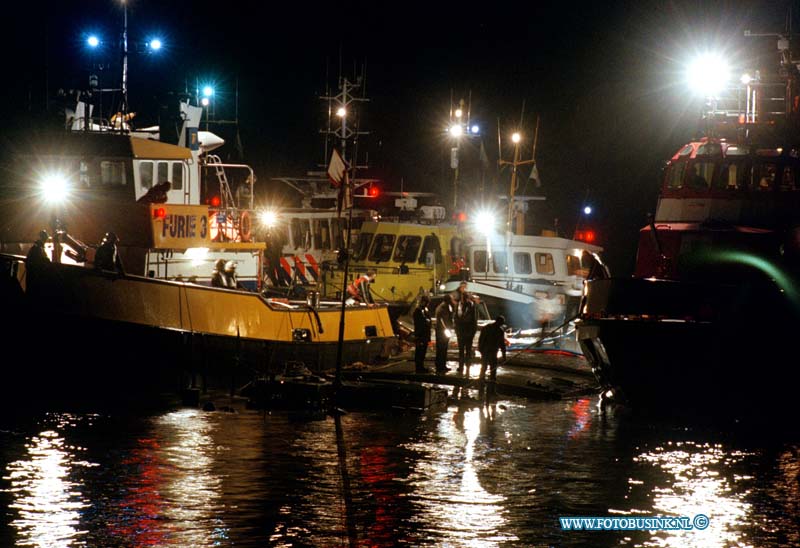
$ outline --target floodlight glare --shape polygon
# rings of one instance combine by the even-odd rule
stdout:
[[[488,236],[494,232],[496,221],[495,215],[492,212],[484,210],[485,211],[479,211],[475,217],[475,226],[478,231]]]
[[[61,174],[57,173],[53,173],[44,176],[40,183],[40,192],[45,201],[52,204],[58,204],[64,201],[68,195],[69,189],[67,179]]]
[[[276,212],[269,210],[264,210],[259,213],[259,219],[262,224],[267,228],[271,228],[275,226],[278,221],[278,217]]]
[[[345,117],[347,113],[346,108],[342,106],[337,109],[336,114],[338,117],[343,118]]]
[[[583,211],[585,215],[590,215],[592,212],[592,208],[589,206],[585,206],[587,207],[584,207]]]
[[[206,107],[209,106],[210,102],[209,98],[207,97],[203,97],[201,100],[201,102],[202,106]]]
[[[202,92],[203,96],[206,97],[210,97],[214,95],[214,88],[211,86],[207,85],[203,87]]]
[[[746,73],[740,77],[740,82],[745,85],[748,85],[752,80],[752,78],[750,74]]]
[[[99,45],[100,41],[98,37],[94,35],[90,35],[87,39],[87,45],[92,48],[96,48]]]
[[[456,118],[461,118],[463,115],[463,110],[460,108],[459,108],[455,110],[455,114]]]
[[[520,142],[521,141],[521,137],[520,133],[516,132],[512,134],[512,141],[516,144]]]
[[[730,69],[726,61],[719,55],[710,53],[706,53],[696,58],[690,65],[687,72],[687,83],[694,93],[707,97],[715,97],[723,90],[730,80]]]
[[[162,45],[161,39],[155,38],[149,42],[149,46],[151,50],[157,51],[161,49]]]
[[[454,125],[450,127],[449,131],[450,133],[453,137],[457,137],[461,136],[463,131],[462,127],[458,124],[454,124]]]
[[[471,128],[471,132],[474,134],[478,134],[479,132],[479,126],[477,125],[473,125]]]

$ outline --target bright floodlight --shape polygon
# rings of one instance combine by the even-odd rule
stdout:
[[[206,97],[210,97],[214,95],[214,89],[211,85],[207,85],[203,87],[202,92],[203,96]]]
[[[589,206],[585,206],[587,207],[584,207],[583,211],[585,215],[590,215],[592,212],[592,208]]]
[[[336,112],[336,115],[341,118],[345,117],[347,113],[346,108],[342,106],[343,107],[339,107]]]
[[[486,235],[491,235],[494,231],[496,220],[495,216],[492,212],[484,210],[478,212],[475,218],[475,226],[477,230]]]
[[[210,101],[208,97],[203,97],[201,100],[201,102],[202,106],[207,107],[210,103]]]
[[[264,210],[259,213],[259,219],[262,224],[267,228],[271,228],[275,226],[278,221],[278,217],[276,212],[269,210]]]
[[[463,130],[461,125],[459,124],[455,124],[451,126],[449,130],[450,134],[454,137],[458,137],[462,135]]]
[[[455,115],[457,118],[461,118],[463,115],[463,110],[460,108],[459,108],[455,110]]]
[[[161,39],[155,38],[149,42],[149,46],[151,50],[157,51],[161,49],[162,45]]]
[[[40,187],[40,192],[45,201],[52,204],[57,204],[63,202],[66,198],[68,194],[68,183],[66,178],[61,174],[56,173],[47,175],[41,180]]]
[[[87,39],[87,45],[92,48],[96,48],[99,44],[100,42],[98,37],[94,35],[90,35]]]
[[[512,134],[512,141],[516,144],[520,142],[521,141],[521,137],[520,133],[516,132]]]
[[[716,54],[707,53],[696,58],[689,67],[687,73],[687,83],[694,92],[705,97],[713,97],[718,95],[724,88],[730,80],[730,70],[726,61]]]
[[[752,78],[750,74],[746,73],[740,77],[740,82],[745,85],[748,85],[752,80]]]
[[[479,126],[477,125],[473,125],[471,128],[471,132],[474,134],[478,134],[479,132]]]

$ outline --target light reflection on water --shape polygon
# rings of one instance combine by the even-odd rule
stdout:
[[[737,435],[647,422],[631,415],[600,415],[592,398],[544,404],[509,400],[487,408],[464,403],[428,416],[351,414],[342,418],[342,442],[347,481],[342,476],[333,419],[298,423],[279,413],[210,413],[185,409],[147,417],[48,414],[0,433],[0,464],[4,471],[0,492],[7,528],[0,530],[1,546],[332,546],[363,545],[498,546],[503,545],[725,547],[800,545],[796,524],[800,511],[800,446],[788,441],[738,440]],[[561,532],[558,516],[676,515],[692,517],[700,512],[709,516],[711,525],[704,531],[642,532]]]

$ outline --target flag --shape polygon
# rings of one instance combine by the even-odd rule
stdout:
[[[529,178],[529,180],[533,181],[536,188],[540,188],[541,186],[541,182],[539,176],[537,167],[535,163],[534,162]]]
[[[347,167],[341,156],[336,149],[333,149],[331,154],[330,161],[327,173],[332,186],[336,188],[340,188],[343,180],[346,177]]]

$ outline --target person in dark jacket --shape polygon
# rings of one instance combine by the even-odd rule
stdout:
[[[215,263],[215,267],[211,277],[211,286],[218,288],[226,288],[226,280],[224,276],[224,272],[226,263],[225,259],[218,259]]]
[[[44,248],[47,241],[48,241],[49,237],[48,233],[44,229],[39,233],[39,237],[35,242],[28,252],[26,263],[28,266],[49,263],[50,260]]]
[[[436,356],[435,360],[437,373],[446,373],[449,369],[446,365],[449,341],[453,334],[453,317],[454,301],[452,295],[448,294],[442,302],[436,309],[435,315],[436,351]]]
[[[455,330],[458,342],[458,374],[463,373],[466,364],[467,375],[469,375],[469,368],[473,354],[472,346],[477,329],[477,309],[475,299],[471,294],[467,292],[467,282],[462,280],[455,296]]]
[[[431,329],[432,321],[428,307],[430,299],[426,294],[420,297],[419,303],[413,314],[414,324],[415,348],[415,369],[416,373],[426,373],[429,371],[424,367],[424,362],[428,345],[431,339]]]
[[[119,240],[114,232],[107,232],[96,252],[94,261],[95,269],[111,271],[115,271],[120,274],[125,274],[121,258],[118,252],[117,245]]]
[[[487,397],[494,397],[496,388],[496,375],[498,363],[497,356],[499,350],[502,354],[503,361],[506,357],[505,332],[503,328],[505,320],[503,316],[497,316],[494,322],[487,325],[482,328],[478,342],[478,348],[481,355],[480,384],[482,392],[484,386],[486,369],[488,364],[490,371],[490,376],[486,393]]]

